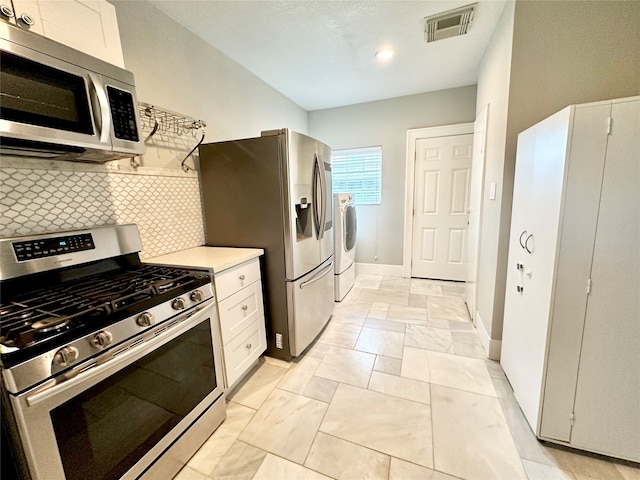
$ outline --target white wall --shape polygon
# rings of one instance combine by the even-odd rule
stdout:
[[[382,179],[382,204],[377,206],[357,206],[358,219],[357,262],[387,265],[402,265],[405,180],[406,133],[407,129],[471,122],[475,119],[476,85],[349,106],[309,112],[309,134],[337,149],[381,145],[383,154]]]
[[[111,0],[116,9],[126,68],[134,73],[138,100],[172,110],[206,122],[206,141],[218,141],[239,138],[259,136],[261,131],[286,127],[305,133],[308,129],[307,112],[175,21],[144,1]],[[178,153],[151,148],[143,160],[145,166],[177,168],[182,151]]]
[[[518,133],[568,105],[636,95],[640,94],[640,31],[637,24],[640,17],[640,1],[560,1],[550,2],[519,0],[507,3],[497,29],[483,59],[478,85],[477,107],[479,111],[485,103],[491,102],[489,121],[485,192],[492,181],[498,182],[498,199],[494,202],[484,197],[479,266],[477,309],[491,340],[501,340],[508,251],[508,243],[517,138]]]
[[[512,180],[505,177],[505,155],[508,109],[515,2],[507,2],[497,25],[490,43],[483,57],[479,74],[476,109],[480,112],[486,104],[490,105],[487,127],[487,136],[485,154],[485,178],[483,191],[478,259],[476,295],[476,322],[479,318],[491,338],[501,338],[492,336],[492,327],[496,305],[496,286],[504,274],[499,267],[500,256],[506,248],[500,245],[504,207],[511,204],[511,198],[504,198],[504,184]],[[498,185],[496,200],[489,200],[490,185],[493,181]]]

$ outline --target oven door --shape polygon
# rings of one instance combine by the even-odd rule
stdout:
[[[34,389],[11,399],[22,444],[31,475],[37,479],[65,479],[69,480],[137,478],[150,467],[154,472],[154,478],[171,478],[182,465],[174,460],[173,470],[151,465],[168,449],[189,435],[191,425],[213,409],[222,412],[222,417],[210,428],[214,430],[224,418],[224,398],[218,322],[215,303],[211,301],[168,321],[149,331],[142,342],[96,366],[79,366],[77,374],[64,381]],[[200,445],[196,445],[182,461],[186,461]],[[200,444],[211,434],[212,430],[200,440]],[[193,430],[202,429],[200,423]],[[178,450],[186,450],[183,444]]]

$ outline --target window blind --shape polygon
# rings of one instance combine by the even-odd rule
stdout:
[[[361,205],[371,204],[369,205],[381,204],[382,146],[373,147],[333,150],[332,155],[332,184],[333,192],[348,192],[353,195],[355,203]]]

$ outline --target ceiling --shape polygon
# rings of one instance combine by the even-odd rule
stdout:
[[[316,110],[475,84],[481,59],[502,10],[507,0],[479,0],[473,21],[466,35],[426,43],[424,39],[425,17],[470,4],[475,0],[289,0],[283,1],[149,0],[154,6],[180,23],[307,111]],[[383,63],[375,59],[375,52],[384,47],[392,47],[397,53],[391,60]]]

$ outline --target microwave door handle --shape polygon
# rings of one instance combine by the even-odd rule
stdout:
[[[100,143],[109,143],[110,137],[110,115],[109,104],[105,88],[100,79],[99,76],[92,73],[89,73],[88,75],[94,89],[97,98],[100,111]]]

